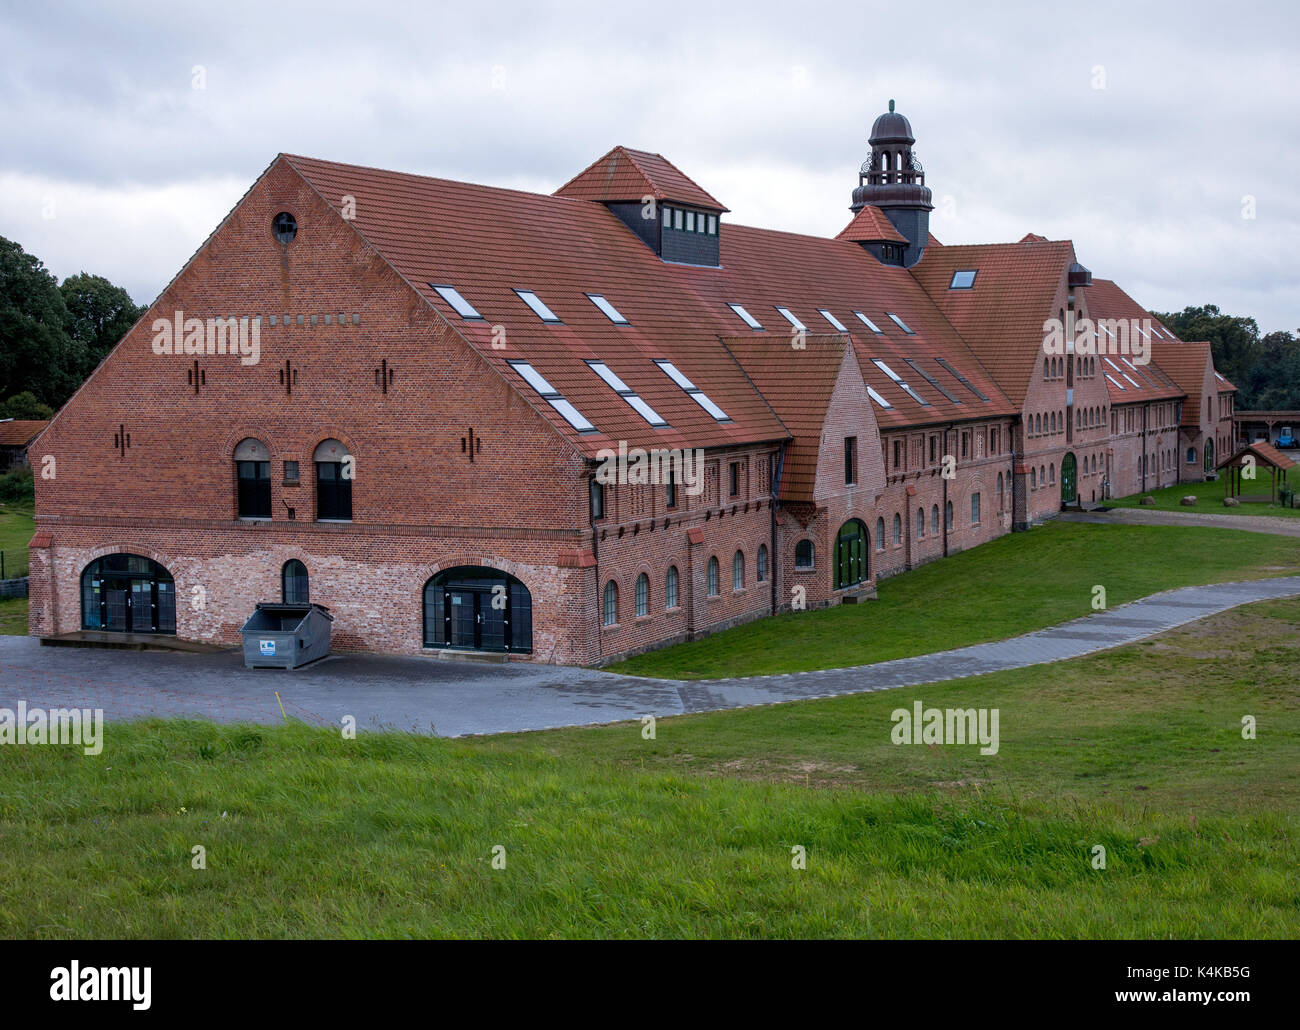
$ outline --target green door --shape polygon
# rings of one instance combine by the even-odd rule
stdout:
[[[1061,473],[1061,498],[1063,506],[1074,503],[1076,498],[1077,465],[1075,455],[1067,452],[1062,462]]]

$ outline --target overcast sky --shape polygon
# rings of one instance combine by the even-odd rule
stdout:
[[[511,2],[309,4],[214,2],[65,4],[0,0],[0,233],[41,258],[60,279],[84,270],[124,285],[138,302],[151,302],[279,151],[549,193],[616,143],[662,153],[731,209],[733,222],[824,235],[842,229],[872,121],[893,97],[911,122],[936,205],[931,230],[944,243],[1013,241],[1030,231],[1073,240],[1081,262],[1158,311],[1205,303],[1257,318],[1263,330],[1300,328],[1296,246],[1300,236],[1300,81],[1296,3],[1020,4],[939,1],[927,4],[693,3],[543,5]]]

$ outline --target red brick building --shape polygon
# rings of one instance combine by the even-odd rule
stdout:
[[[45,636],[87,629],[156,632],[231,644],[257,601],[309,599],[331,608],[335,646],[414,654],[463,649],[504,651],[540,662],[596,663],[783,611],[869,597],[876,580],[1047,518],[1060,509],[1071,468],[1084,498],[1096,490],[1112,436],[1102,369],[1044,349],[1044,320],[1086,311],[1090,278],[1068,242],[1028,240],[994,247],[941,247],[928,233],[929,198],[907,122],[892,109],[875,124],[848,226],[834,240],[731,225],[723,205],[661,156],[618,147],[549,196],[280,155],[40,437],[32,457],[52,456],[57,474],[37,480],[37,532],[31,544],[30,631]]]

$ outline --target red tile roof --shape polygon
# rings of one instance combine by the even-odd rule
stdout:
[[[1296,467],[1298,463],[1288,456],[1283,454],[1271,444],[1263,441],[1257,441],[1242,448],[1234,454],[1220,461],[1215,470],[1222,469],[1228,466],[1238,464],[1241,458],[1248,453],[1252,454],[1264,465],[1284,470]]]
[[[929,249],[910,271],[1018,408],[1022,403],[1044,340],[1043,321],[1057,314],[1055,301],[1069,266],[1075,260],[1073,246],[1068,240],[987,245],[952,245]],[[972,289],[951,290],[950,285],[954,271],[972,269],[978,273]]]
[[[801,349],[792,347],[790,338],[780,334],[751,332],[747,335],[727,336],[723,341],[791,433],[781,474],[780,500],[812,502],[822,434],[831,398],[842,367],[847,359],[858,375],[857,364],[846,336],[838,334],[808,334]]]
[[[1201,420],[1201,401],[1206,395],[1206,389],[1210,382],[1217,383],[1213,376],[1211,348],[1208,342],[1156,341],[1151,344],[1153,361],[1185,394],[1183,405],[1182,425],[1188,427],[1198,427]]]
[[[643,202],[647,195],[657,200],[689,204],[720,211],[729,210],[665,158],[658,154],[617,146],[555,192],[555,196],[606,203],[611,202]]]
[[[856,242],[872,242],[883,241],[907,243],[907,238],[896,229],[882,210],[874,205],[865,205],[835,238]]]
[[[919,424],[1011,414],[1015,409],[906,269],[882,265],[855,243],[727,224],[720,235],[721,268],[664,263],[601,204],[286,156],[326,202],[345,195],[356,197],[356,216],[350,223],[541,416],[589,456],[622,440],[643,447],[709,447],[788,439],[787,429],[720,339],[749,331],[727,304],[742,303],[774,336],[789,341],[790,327],[774,308],[786,304],[814,333],[838,330],[817,310],[824,307],[848,327],[867,380],[893,407],[876,411],[881,424]],[[525,359],[600,431],[580,435],[506,363]],[[601,359],[670,424],[655,430],[583,362]],[[731,418],[718,423],[652,362],[668,359]],[[428,284],[452,284],[484,319],[462,320]],[[562,321],[543,324],[512,291],[532,288]],[[918,404],[869,362],[875,356],[885,361],[929,403]],[[614,325],[584,294],[602,293],[630,324]],[[906,363],[910,357],[962,402],[951,402]],[[938,363],[941,356],[989,399],[983,402]],[[495,326],[505,326],[507,348],[492,348]],[[883,331],[877,336],[854,317],[861,310]],[[916,332],[908,336],[887,317],[892,310]]]
[[[1185,391],[1154,361],[1154,347],[1162,341],[1153,336],[1149,353],[1152,360],[1145,364],[1133,362],[1131,352],[1127,361],[1123,355],[1110,353],[1098,355],[1098,370],[1106,375],[1108,394],[1113,405],[1145,401],[1176,399],[1185,395]],[[1094,278],[1092,286],[1083,292],[1087,314],[1095,322],[1099,320],[1151,320],[1151,315],[1112,281]],[[1099,346],[1113,343],[1108,333],[1098,328],[1097,335]],[[1160,332],[1159,324],[1152,319],[1153,330]]]
[[[41,420],[10,420],[0,422],[0,446],[13,447],[26,447],[50,422]]]
[[[1027,234],[1018,242],[1022,243],[1033,242],[1047,242],[1047,238],[1032,232]]]

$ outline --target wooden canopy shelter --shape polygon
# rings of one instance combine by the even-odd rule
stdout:
[[[1250,478],[1243,475],[1244,471],[1253,464],[1253,468],[1268,467],[1271,474],[1271,500],[1276,503],[1279,487],[1279,475],[1281,486],[1286,484],[1288,471],[1298,463],[1282,453],[1270,443],[1256,442],[1245,446],[1216,466],[1216,470],[1227,470],[1228,476],[1224,496],[1240,497],[1242,481]]]

